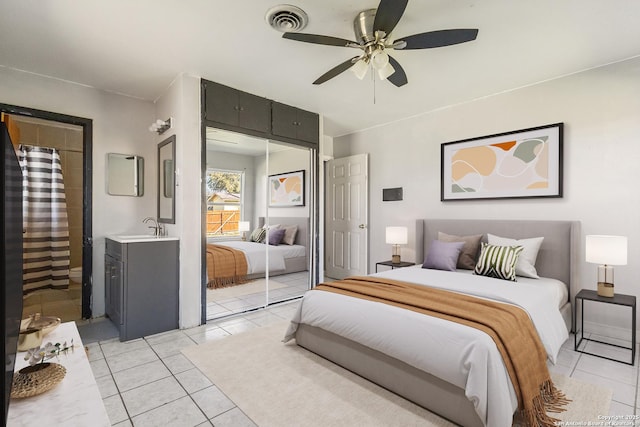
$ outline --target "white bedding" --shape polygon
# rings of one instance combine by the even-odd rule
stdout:
[[[517,407],[517,398],[500,354],[493,341],[488,335],[476,329],[389,305],[322,291],[311,291],[306,293],[286,333],[285,340],[294,338],[297,325],[302,323],[318,327],[374,349],[438,377],[465,390],[466,397],[472,402],[479,417],[488,426],[500,426],[511,425],[513,414]],[[558,308],[556,287],[529,283],[521,279],[516,283],[462,273],[416,268],[393,269],[375,275],[377,276],[437,287],[519,305],[528,312],[541,338],[550,360],[555,363],[561,345],[568,337],[568,332]]]
[[[285,258],[291,258],[305,256],[305,247],[300,245],[268,245],[254,242],[236,240],[238,241],[209,242],[218,245],[230,247],[242,251],[246,256],[248,270],[247,274],[265,273],[268,259],[269,272],[285,270]],[[264,250],[268,247],[268,253]]]

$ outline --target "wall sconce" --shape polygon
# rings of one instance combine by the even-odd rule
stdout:
[[[238,224],[238,230],[242,232],[242,240],[245,241],[246,239],[246,231],[249,231],[250,229],[250,222],[248,221],[240,221]]]
[[[149,127],[149,131],[153,132],[157,132],[160,135],[164,133],[166,131],[171,128],[172,124],[172,120],[173,119],[169,118],[168,119],[164,121],[159,119],[152,123]]]
[[[586,257],[586,262],[599,264],[598,271],[597,294],[604,297],[614,297],[614,284],[613,265],[627,265],[627,237],[623,236],[595,235],[587,235],[585,247]]]
[[[400,244],[407,244],[408,240],[408,231],[407,227],[389,226],[391,227],[386,227],[385,240],[387,244],[391,244],[393,248],[392,251],[392,264],[398,264],[401,262],[400,251]]]

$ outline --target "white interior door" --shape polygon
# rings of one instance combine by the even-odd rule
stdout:
[[[367,275],[368,255],[368,154],[360,154],[343,158],[327,161],[326,209],[325,222],[326,240],[325,255],[326,253],[325,272],[326,276],[337,279],[341,279],[351,275]]]

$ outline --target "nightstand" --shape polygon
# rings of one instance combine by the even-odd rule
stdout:
[[[406,262],[394,263],[390,260],[387,261],[377,262],[375,266],[376,274],[378,271],[378,267],[379,265],[388,266],[392,269],[406,267],[413,266],[416,264],[412,262]]]
[[[573,319],[576,331],[574,338],[574,350],[578,352],[626,364],[633,365],[635,361],[636,339],[636,297],[631,295],[615,294],[612,298],[599,296],[596,291],[583,289],[575,296],[575,305],[573,313]],[[626,347],[597,340],[594,339],[584,338],[584,300],[630,307],[632,316],[631,317],[631,347]],[[578,348],[582,341],[589,341],[624,349],[631,350],[631,361],[628,362],[580,350]],[[581,310],[580,325],[577,322],[577,310],[579,301]],[[580,334],[580,338],[578,341],[578,334]]]

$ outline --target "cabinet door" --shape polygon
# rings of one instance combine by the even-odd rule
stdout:
[[[304,110],[298,109],[297,114],[297,139],[317,144],[319,141],[319,118],[318,114],[309,112]]]
[[[238,113],[239,109],[238,102],[238,91],[232,88],[212,82],[207,82],[205,89],[205,97],[206,119],[209,120],[234,126],[238,126]]]
[[[105,257],[105,267],[106,315],[117,325],[123,325],[123,294],[124,290],[123,263],[117,259],[107,254]]]
[[[271,119],[271,107],[270,102],[268,99],[260,97],[244,92],[238,92],[238,126],[245,129],[249,129],[267,133],[270,131]]]
[[[296,126],[297,118],[297,109],[293,107],[284,104],[273,102],[272,105],[272,132],[274,135],[281,136],[293,139],[297,139],[297,130]]]
[[[274,135],[300,140],[317,144],[319,141],[319,116],[313,113],[283,104],[273,102],[272,107],[272,131]]]
[[[226,86],[211,82],[207,82],[205,89],[205,97],[206,119],[211,121],[225,124],[242,129],[247,129],[267,133],[269,133],[271,124],[271,117],[270,100],[254,95]]]

